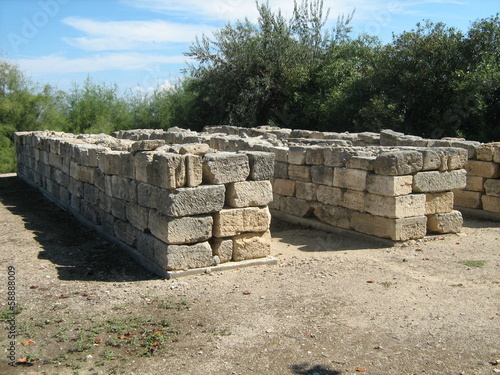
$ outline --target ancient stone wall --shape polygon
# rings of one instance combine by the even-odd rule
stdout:
[[[18,174],[23,180],[40,188],[52,200],[103,233],[116,239],[134,252],[136,256],[148,269],[165,276],[168,271],[214,266],[220,263],[266,257],[270,254],[270,216],[268,205],[272,199],[271,179],[274,163],[274,154],[253,151],[234,153],[219,152],[204,144],[169,146],[162,140],[146,140],[142,141],[122,140],[103,135],[77,135],[49,132],[24,132],[15,134],[18,164]]]

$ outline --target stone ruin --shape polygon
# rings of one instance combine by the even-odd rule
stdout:
[[[379,133],[335,133],[285,129],[273,127],[243,128],[231,126],[212,126],[198,132],[180,129],[119,131],[112,135],[77,135],[53,132],[21,132],[15,134],[19,177],[42,190],[47,197],[126,250],[145,268],[164,277],[176,276],[177,271],[276,262],[270,255],[271,245],[270,222],[272,213],[285,220],[312,218],[329,226],[396,241],[418,240],[429,234],[459,233],[463,224],[462,213],[482,213],[493,219],[500,219],[500,143],[485,144],[457,139],[431,140],[386,130]]]

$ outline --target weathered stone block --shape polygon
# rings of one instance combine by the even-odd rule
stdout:
[[[327,205],[323,204],[315,203],[314,206],[314,215],[321,221],[336,227],[347,229],[351,229],[351,218],[353,211],[350,210],[344,207]]]
[[[428,231],[438,233],[458,233],[462,230],[463,221],[462,214],[458,211],[454,211],[449,213],[443,213],[428,215],[428,220],[427,225]]]
[[[343,148],[333,147],[331,148],[324,148],[324,162],[325,166],[336,167],[345,167],[347,162],[353,155]]]
[[[364,170],[371,171],[374,169],[374,162],[377,158],[374,156],[353,156],[348,162],[347,160],[346,167],[349,168],[356,169],[360,169]]]
[[[166,141],[159,139],[152,139],[150,140],[143,140],[135,142],[132,144],[131,149],[134,151],[153,151],[160,147],[165,145]]]
[[[300,217],[305,217],[309,216],[312,210],[311,203],[308,201],[300,199],[294,197],[282,196],[280,199],[280,206],[279,210],[287,214]]]
[[[473,191],[484,192],[485,190],[484,184],[486,180],[486,178],[478,176],[474,176],[469,174],[467,176],[467,180],[465,188],[465,190]]]
[[[500,164],[492,162],[481,161],[473,160],[469,160],[466,164],[465,168],[468,174],[472,175],[479,176],[486,178],[500,178]]]
[[[111,195],[116,198],[124,200],[131,202],[137,202],[137,182],[134,180],[132,180],[115,175],[111,175]]]
[[[301,165],[305,164],[306,160],[306,148],[301,146],[293,146],[289,148],[288,157],[288,163],[291,164],[297,165]]]
[[[413,176],[410,175],[406,176],[387,176],[375,174],[368,174],[367,181],[366,190],[370,193],[389,196],[393,196],[406,195],[412,193]]]
[[[149,210],[146,208],[134,203],[126,203],[126,217],[130,224],[139,230],[143,231],[148,228],[148,224]]]
[[[306,148],[306,159],[305,163],[309,165],[323,165],[324,163],[324,158],[323,147],[319,146],[311,146]]]
[[[280,162],[276,161],[278,162],[275,162],[274,169],[273,177],[276,178],[283,179],[287,179],[288,177],[288,163]]]
[[[371,215],[372,214],[354,212],[352,216],[352,226],[356,231],[375,236],[385,238],[389,238],[395,241],[403,241],[422,238],[426,235],[427,229],[427,220],[426,216],[410,217],[397,219]]]
[[[342,206],[352,210],[363,212],[365,211],[365,192],[361,191],[351,190],[349,189],[344,192],[342,202]]]
[[[112,198],[102,191],[100,191],[99,194],[99,206],[100,210],[104,211],[107,213],[111,213],[112,205]]]
[[[268,180],[273,177],[275,156],[273,153],[256,151],[247,151],[243,153],[247,155],[249,162],[250,170],[249,179],[256,181]]]
[[[127,155],[124,157],[128,157],[129,153],[128,151],[117,151],[105,150],[100,154],[99,159],[98,165],[101,170],[104,174],[108,174],[119,175],[122,167],[122,162],[121,155]]]
[[[500,179],[487,179],[485,183],[484,184],[485,191],[487,195],[492,196],[500,197]]]
[[[123,200],[111,197],[111,214],[115,217],[124,221],[126,221],[127,220],[126,215],[126,206],[127,202]]]
[[[365,201],[365,208],[367,212],[377,216],[382,216],[392,218],[403,218],[417,216],[423,216],[425,212],[425,201],[426,197],[425,194],[414,194],[398,196],[393,197],[374,194],[367,194]]]
[[[154,199],[154,207],[163,214],[174,217],[190,216],[220,211],[224,205],[225,197],[225,189],[224,185],[204,185],[202,186],[187,188],[180,188],[173,190],[157,190]]]
[[[312,201],[316,200],[316,189],[317,185],[313,183],[305,182],[298,181],[296,184],[296,197],[303,200]]]
[[[222,239],[216,238],[213,243],[212,246],[213,255],[219,257],[220,263],[223,263],[231,261],[233,256],[233,239]]]
[[[194,187],[199,186],[202,182],[203,173],[202,172],[202,158],[199,156],[190,154],[184,155],[186,167],[186,186],[190,187]]]
[[[137,230],[130,224],[124,221],[120,220],[114,220],[114,235],[121,241],[132,247],[136,246],[137,236]]]
[[[84,183],[83,188],[83,198],[89,202],[95,205],[97,205],[99,200],[99,189],[92,185]]]
[[[291,180],[286,179],[282,179],[276,178],[273,183],[273,192],[280,195],[287,196],[294,196],[295,192],[296,182]]]
[[[343,193],[342,189],[334,187],[319,185],[316,192],[317,198],[319,202],[333,206],[338,206],[342,204],[343,197]]]
[[[288,163],[288,154],[289,150],[288,147],[270,147],[270,152],[273,152],[275,155],[275,161],[279,162],[283,162]]]
[[[231,183],[227,185],[226,200],[226,204],[231,207],[238,207],[238,208],[254,206],[266,206],[273,200],[273,190],[270,181],[244,181],[240,182]]]
[[[262,258],[270,255],[271,251],[271,236],[269,231],[261,233],[246,233],[233,237],[233,261],[240,261],[250,259]]]
[[[365,170],[354,169],[340,168],[335,168],[333,182],[333,186],[338,187],[362,191],[366,189],[366,181],[368,172]]]
[[[155,251],[155,258],[158,265],[168,271],[208,267],[213,266],[213,259],[212,250],[208,242],[203,242],[192,245],[169,245],[162,251]]]
[[[209,215],[203,216],[196,216],[176,218],[165,216],[156,210],[152,209],[149,213],[149,228],[152,234],[167,244],[180,244],[200,242],[209,239],[212,235],[213,218]]]
[[[137,152],[134,157],[133,161],[135,165],[135,179],[142,182],[147,183],[148,181],[148,165],[153,162],[154,152]]]
[[[313,183],[331,186],[333,185],[333,175],[334,171],[333,167],[329,167],[321,165],[316,165],[311,167],[311,178]]]
[[[448,213],[453,210],[454,202],[454,196],[453,192],[442,192],[438,193],[426,193],[425,211],[425,215],[435,214],[440,213]]]
[[[484,210],[493,212],[500,213],[500,197],[495,196],[483,195],[482,198],[482,205]]]
[[[422,170],[423,166],[423,157],[421,153],[417,151],[408,151],[400,151],[383,153],[378,156],[374,162],[374,169],[375,173],[383,175],[408,175]]]
[[[481,192],[461,190],[454,190],[454,205],[459,207],[472,208],[476,209],[481,207],[481,200],[482,194]]]
[[[224,184],[234,182],[245,181],[249,175],[250,171],[249,163],[247,155],[243,154],[235,154],[222,152],[220,153],[210,153],[205,155],[203,159],[203,179],[206,183],[213,184]]]
[[[493,161],[495,154],[495,148],[493,144],[483,144],[477,148],[477,153],[476,157],[478,160],[485,161]]]
[[[413,180],[413,192],[436,192],[449,191],[455,189],[463,189],[466,185],[466,171],[462,169],[458,170],[448,171],[432,171],[420,172],[414,175]]]
[[[148,183],[154,185],[169,189],[173,189],[184,186],[186,178],[184,158],[180,155],[176,154],[159,152],[155,152],[151,163],[147,164],[147,171],[146,169]]]
[[[214,215],[213,235],[216,237],[229,237],[246,232],[263,232],[269,229],[271,216],[267,207],[264,208],[254,207],[245,208],[223,209],[216,213]]]
[[[296,165],[290,164],[288,168],[288,175],[291,180],[295,180],[299,181],[310,182],[311,180],[311,168],[310,166],[302,165]]]

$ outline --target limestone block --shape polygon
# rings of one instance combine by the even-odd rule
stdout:
[[[250,259],[262,258],[270,255],[271,251],[271,235],[269,231],[266,231],[262,233],[246,233],[233,237],[233,261],[240,261]]]
[[[156,263],[166,270],[168,271],[189,269],[198,268],[209,267],[213,265],[213,259],[212,250],[208,242],[202,242],[192,245],[170,245],[161,251],[156,251],[155,254]]]
[[[288,157],[288,163],[291,164],[297,165],[301,165],[305,164],[306,160],[306,148],[301,146],[293,146],[289,148]]]
[[[49,156],[49,165],[55,167],[53,168],[61,169],[62,167],[62,158],[61,156],[56,154],[50,153]]]
[[[465,188],[465,190],[473,191],[484,192],[485,190],[484,184],[486,180],[486,178],[478,176],[474,176],[469,174],[467,176],[467,180]]]
[[[261,181],[247,181],[231,183],[227,185],[226,200],[226,204],[231,207],[238,207],[236,208],[255,206],[266,206],[273,200],[273,190],[270,181],[263,180]]]
[[[322,165],[316,165],[311,167],[311,178],[313,183],[331,186],[333,185],[333,175],[334,171],[333,167],[324,166]]]
[[[406,150],[404,151],[386,152],[379,155],[374,162],[374,169],[375,173],[383,175],[408,175],[422,170],[423,166],[423,157],[421,152]]]
[[[80,198],[84,196],[83,195],[84,183],[72,178],[69,178],[69,182],[68,189],[71,194]]]
[[[349,168],[356,169],[360,169],[364,170],[371,171],[374,169],[374,162],[377,158],[374,156],[353,156],[348,162],[347,160],[346,167]]]
[[[144,140],[138,141],[133,143],[131,147],[133,151],[151,151],[155,150],[160,147],[165,145],[165,141],[160,139],[153,139],[149,140]]]
[[[426,235],[427,229],[427,220],[426,216],[420,216],[396,219],[372,215],[368,213],[364,213],[354,212],[352,216],[352,226],[356,231],[375,236],[385,238],[389,238],[395,241],[403,241],[422,238]]]
[[[80,198],[75,195],[71,195],[70,206],[71,209],[75,211],[80,212],[81,210],[81,198]]]
[[[126,214],[126,206],[127,202],[120,199],[114,198],[111,197],[111,214],[115,217],[124,221],[128,220],[127,219]]]
[[[179,148],[179,153],[182,154],[191,154],[199,156],[203,156],[208,153],[212,153],[215,151],[208,144],[202,143],[197,143],[193,144],[188,144],[184,145]]]
[[[126,203],[126,217],[130,224],[139,230],[143,231],[148,228],[148,224],[149,210],[146,208],[134,203]]]
[[[159,212],[157,210],[151,209],[149,213],[149,228],[152,234],[167,244],[177,244],[194,243],[204,241],[208,239],[212,236],[212,231],[213,219],[211,215],[173,218],[163,215]]]
[[[233,256],[233,239],[222,239],[216,238],[213,243],[212,246],[213,255],[219,257],[220,263],[223,263],[231,261]]]
[[[309,216],[312,210],[311,203],[308,201],[300,199],[294,197],[282,196],[280,199],[280,206],[279,210],[287,214],[300,217],[305,217]]]
[[[493,161],[496,163],[500,163],[500,144],[499,144],[495,146],[495,153],[493,157]]]
[[[314,203],[314,215],[321,221],[336,227],[347,229],[351,229],[351,218],[353,213],[354,212],[344,207],[327,205],[326,204]]]
[[[243,153],[246,154],[248,158],[250,170],[249,179],[255,181],[268,180],[273,177],[275,157],[273,153],[257,151],[247,151]]]
[[[288,177],[288,163],[276,161],[274,167],[274,171],[273,176],[274,178],[287,179]]]
[[[425,215],[425,202],[426,198],[425,194],[414,194],[398,196],[393,197],[374,194],[367,194],[365,201],[365,208],[367,212],[377,216],[382,216],[392,218],[402,218]]]
[[[88,167],[77,165],[76,164],[75,169],[76,179],[79,181],[90,184],[94,184],[95,183],[94,178],[94,174],[95,168],[92,167]]]
[[[275,155],[275,161],[278,162],[283,162],[288,163],[288,154],[289,150],[288,147],[270,147],[269,151],[274,153]]]
[[[202,182],[203,173],[202,172],[202,159],[199,155],[188,154],[184,156],[185,161],[186,175],[186,186],[190,187],[194,187],[199,186]]]
[[[162,214],[173,217],[179,217],[196,215],[215,212],[220,210],[224,206],[225,194],[225,189],[224,185],[205,185],[201,186],[188,188],[180,188],[173,190],[169,190],[161,189],[156,191],[153,197],[153,206],[159,210]]]
[[[280,209],[280,205],[281,195],[279,195],[275,193],[273,193],[273,201],[268,204],[268,207],[271,209],[278,210]]]
[[[80,207],[81,211],[80,212],[83,217],[93,224],[98,225],[100,225],[100,220],[98,207],[94,204],[83,199],[82,198]]]
[[[332,167],[345,167],[347,162],[353,156],[346,149],[338,147],[333,147],[329,148],[324,148],[324,165]]]
[[[94,173],[94,184],[99,190],[104,191],[106,190],[106,181],[105,176],[102,171],[98,168],[95,168]]]
[[[153,162],[154,152],[137,152],[134,157],[135,171],[135,179],[142,182],[147,183],[148,181],[148,173],[147,175],[148,165]]]
[[[99,188],[98,190],[95,186],[85,183],[83,185],[83,198],[89,202],[95,205],[97,205],[99,200]]]
[[[375,174],[367,174],[367,183],[366,190],[370,193],[389,196],[395,196],[411,194],[413,181],[413,176],[409,175],[405,176],[387,176]]]
[[[136,244],[137,251],[149,260],[155,263],[158,263],[155,254],[162,254],[167,252],[168,245],[158,239],[149,233],[145,233],[140,231],[137,234],[137,246]]]
[[[428,215],[428,219],[427,224],[428,231],[438,233],[458,233],[462,230],[463,221],[462,214],[458,211],[454,211],[449,213],[443,213]]]
[[[484,187],[487,195],[492,196],[500,197],[500,179],[487,179],[485,183],[484,182]]]
[[[246,232],[263,232],[269,229],[271,216],[267,207],[263,208],[255,207],[244,208],[224,209],[214,214],[213,236],[218,237],[228,237],[240,234]]]
[[[447,154],[447,170],[463,169],[468,160],[468,153],[467,149],[463,148],[458,148],[450,148],[445,150]]]
[[[478,160],[485,161],[493,161],[495,154],[495,149],[494,144],[483,144],[477,148],[477,153],[476,157]]]
[[[443,152],[439,151],[439,149],[434,149],[430,148],[422,151],[423,159],[423,165],[422,170],[426,171],[427,170],[445,170],[447,166],[447,159]]]
[[[61,186],[60,185],[59,192],[59,198],[63,205],[63,207],[67,209],[69,207],[71,196],[69,192],[65,187]]]
[[[121,155],[127,155],[123,157],[126,158],[130,155],[128,151],[117,151],[105,150],[100,154],[99,159],[98,165],[101,170],[104,174],[108,174],[119,175],[122,168],[121,163],[122,162]]]
[[[136,181],[121,177],[116,175],[111,175],[111,195],[116,198],[131,202],[137,202],[137,183]]]
[[[461,190],[454,190],[454,205],[459,207],[472,208],[476,209],[481,207],[482,202],[481,201],[482,193],[480,192]]]
[[[306,148],[306,164],[311,165],[323,165],[324,163],[324,158],[323,147],[319,146],[311,146]]]
[[[296,182],[291,180],[286,179],[282,179],[276,178],[273,183],[273,192],[280,195],[289,196],[294,196],[295,192]]]
[[[317,200],[322,203],[327,204],[333,206],[338,206],[342,204],[343,198],[343,190],[339,188],[321,185],[319,185],[316,192],[317,196]]]
[[[125,243],[130,246],[135,246],[137,239],[137,230],[130,224],[124,221],[120,220],[114,220],[114,235],[121,241]]]
[[[171,153],[155,152],[153,156],[152,162],[147,165],[147,181],[149,184],[158,186],[169,189],[173,189],[184,186],[186,177],[184,159],[183,161],[183,156]]]
[[[290,164],[288,168],[288,175],[291,180],[310,182],[311,180],[311,168],[310,166],[302,165],[298,165]]]
[[[99,194],[99,209],[107,213],[111,213],[112,207],[112,198],[102,191],[100,191]]]
[[[342,202],[342,206],[352,210],[363,212],[365,211],[365,192],[348,189],[343,194]]]
[[[296,186],[296,197],[303,200],[312,201],[316,200],[316,189],[317,185],[313,183],[297,181]]]
[[[479,176],[486,178],[500,178],[500,164],[492,162],[481,161],[473,160],[469,160],[466,164],[465,168],[468,174]]]
[[[335,168],[333,182],[333,186],[343,188],[362,191],[366,189],[366,181],[368,172],[365,170],[356,169],[340,168]]]
[[[249,163],[247,155],[243,154],[237,154],[221,152],[222,153],[210,153],[205,155],[203,159],[203,179],[206,183],[213,184],[224,184],[234,182],[245,181],[249,175],[250,171]]]
[[[139,182],[137,186],[137,200],[139,205],[150,208],[158,208],[160,205],[162,197],[161,195],[162,191],[162,188],[152,185],[141,182]]]
[[[500,213],[500,197],[487,195],[483,195],[482,198],[482,205],[484,210],[493,212]]]
[[[432,171],[420,172],[414,175],[413,180],[413,192],[438,192],[449,191],[455,189],[463,189],[466,185],[466,171],[462,169],[458,170],[446,171]]]
[[[438,193],[426,193],[425,211],[425,215],[435,214],[440,213],[449,213],[453,210],[454,202],[454,196],[453,192],[442,192]]]

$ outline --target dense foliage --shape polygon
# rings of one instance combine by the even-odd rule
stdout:
[[[13,62],[0,58],[0,173],[15,169],[12,136],[13,131],[48,129],[72,132],[111,132],[119,129],[184,127],[198,130],[208,124],[229,124],[243,126],[270,124],[284,127],[333,131],[377,131],[386,128],[428,137],[459,136],[482,141],[500,141],[500,14],[472,23],[466,33],[439,23],[424,22],[412,30],[393,36],[392,42],[384,45],[376,37],[365,35],[353,37],[349,24],[354,14],[339,18],[333,30],[326,30],[325,25],[330,13],[324,9],[322,0],[305,0],[296,4],[292,19],[286,19],[280,11],[275,12],[266,4],[257,4],[259,13],[258,24],[253,24],[247,19],[226,26],[215,33],[212,39],[204,35],[195,41],[187,54],[198,62],[186,68],[186,77],[171,90],[158,88],[149,94],[135,93],[119,94],[117,86],[94,82],[90,77],[80,86],[76,84],[66,93],[48,85],[40,87],[32,83]]]

